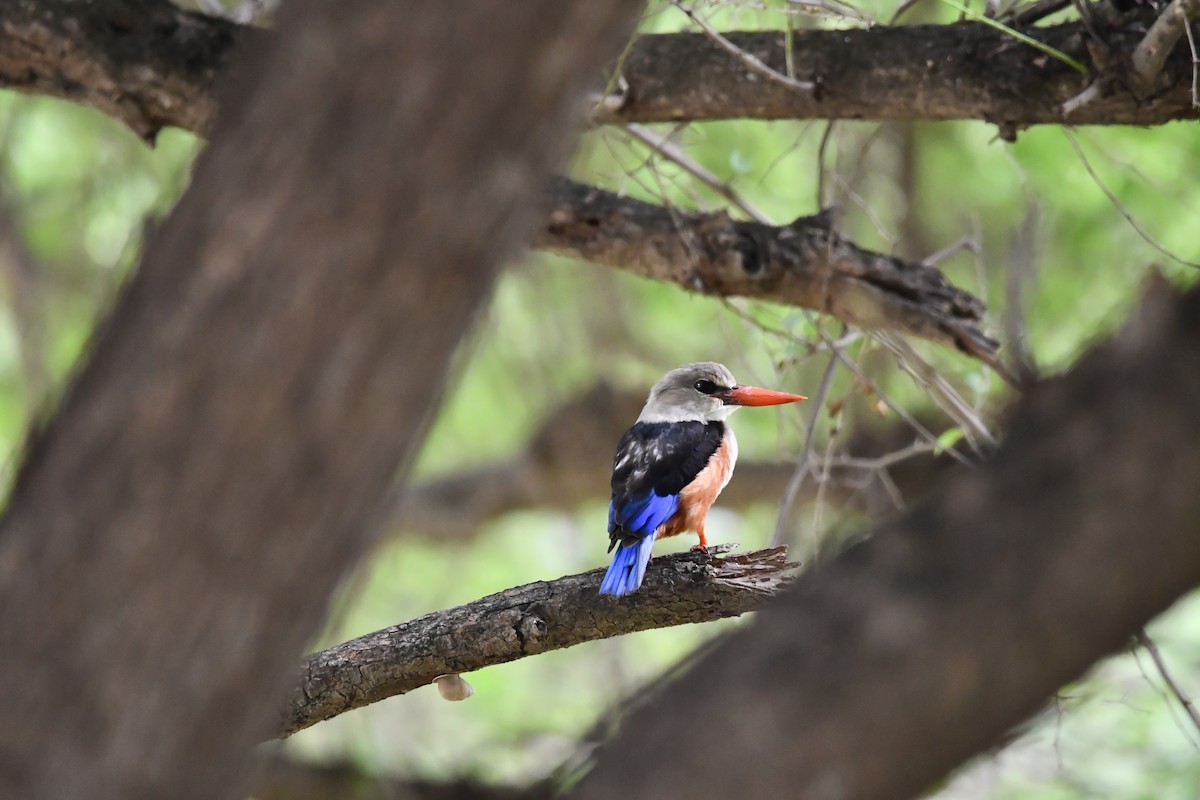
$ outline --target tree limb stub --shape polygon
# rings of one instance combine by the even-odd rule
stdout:
[[[868,29],[795,31],[795,75],[817,84],[813,92],[798,92],[747,73],[744,62],[720,50],[703,34],[643,35],[636,40],[622,67],[629,91],[596,109],[592,117],[597,124],[746,118],[776,119],[985,120],[1009,130],[1040,123],[1063,124],[1063,104],[1086,90],[1093,80],[997,31],[977,23],[961,22],[947,25],[879,26]],[[0,87],[56,96],[95,107],[122,121],[148,140],[163,126],[174,126],[206,133],[216,112],[214,85],[238,43],[271,34],[224,20],[183,11],[165,0],[11,0],[0,4]],[[1190,73],[1187,55],[1178,51],[1168,61],[1153,98],[1136,97],[1113,82],[1111,93],[1073,111],[1070,123],[1153,125],[1200,115],[1190,102]],[[733,32],[724,36],[777,72],[785,70],[782,32]],[[1031,35],[1093,67],[1081,22],[1028,30]],[[1110,50],[1132,53],[1143,30],[1154,22],[1152,8],[1134,8],[1124,29],[1108,32]]]
[[[1157,288],[1114,341],[1090,353],[1066,376],[1034,386],[1011,416],[1008,436],[995,457],[978,470],[956,470],[929,501],[857,546],[807,572],[749,625],[736,631],[693,668],[721,693],[697,693],[685,678],[623,721],[622,732],[573,795],[583,800],[617,797],[736,796],[750,800],[785,796],[852,799],[916,797],[962,762],[989,747],[1100,658],[1126,648],[1135,632],[1200,582],[1200,423],[1194,411],[1200,404],[1200,291],[1181,298]],[[720,740],[721,759],[694,758],[695,752]]]
[[[642,630],[723,619],[755,610],[790,580],[789,571],[797,565],[787,561],[787,547],[717,557],[725,547],[713,547],[708,554],[685,552],[652,559],[642,587],[633,595],[618,600],[598,595],[603,569],[513,588],[452,609],[438,612],[340,644],[307,657],[276,735],[284,737],[331,717],[430,684],[438,675],[471,671],[528,656]]]
[[[980,300],[951,284],[938,269],[861,249],[834,231],[826,214],[800,218],[788,225],[776,227],[732,220],[727,214],[676,211],[562,179],[554,179],[544,226],[535,233],[533,246],[619,268],[705,294],[752,297],[817,310],[866,329],[899,332],[956,348],[997,368],[997,344],[979,328],[985,308]]]

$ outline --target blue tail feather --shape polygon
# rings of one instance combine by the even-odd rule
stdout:
[[[642,583],[648,562],[651,556],[655,539],[655,534],[650,534],[640,539],[637,544],[626,546],[618,546],[612,562],[605,575],[600,588],[600,593],[619,597],[634,592]]]

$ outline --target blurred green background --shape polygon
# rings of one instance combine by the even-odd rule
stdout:
[[[775,223],[836,204],[843,232],[863,246],[918,259],[957,243],[967,245],[938,264],[954,282],[988,300],[989,330],[1013,350],[1015,333],[1043,372],[1062,371],[1091,342],[1120,324],[1152,270],[1189,284],[1196,272],[1169,258],[1200,261],[1200,138],[1191,122],[1150,129],[1033,129],[1009,145],[980,123],[899,124],[741,121],[646,128],[645,136],[666,138]],[[765,303],[705,298],[611,270],[532,253],[511,264],[459,357],[457,376],[419,460],[416,481],[426,483],[520,458],[549,414],[600,382],[640,396],[664,370],[691,360],[722,360],[747,382],[814,394],[830,361],[826,341],[843,335],[840,323]],[[184,132],[165,130],[152,150],[110,118],[68,103],[1,92],[0,102],[0,436],[6,481],[11,480],[26,428],[46,418],[156,223],[180,196],[203,142]],[[297,758],[352,763],[367,772],[440,778],[464,774],[518,784],[548,775],[572,758],[578,740],[603,713],[733,622],[644,633],[531,658],[469,675],[477,693],[465,703],[446,703],[430,688],[339,717],[295,736],[282,746]],[[939,790],[939,797],[1190,798],[1200,793],[1200,734],[1165,691],[1145,653],[1114,656],[1062,696],[1011,745],[973,764]],[[519,584],[605,565],[607,476],[598,474],[592,499],[557,508],[527,507],[491,516],[454,537],[434,535],[399,512],[392,536],[346,582],[314,649]],[[811,414],[817,412],[813,453],[828,461],[853,452],[856,434],[905,428],[896,409],[905,409],[949,443],[958,425],[877,341],[853,337],[846,347],[872,384],[837,366],[823,404],[739,414],[735,419],[744,462],[796,461]],[[723,209],[729,204],[682,167],[620,128],[600,128],[584,134],[571,172],[581,180],[680,208]],[[867,529],[875,509],[853,502],[855,487],[804,494],[779,525],[795,556],[811,563],[829,542]],[[789,14],[795,27],[848,26],[847,14],[889,20],[895,3],[830,3],[699,6],[722,29],[781,28]],[[1012,396],[990,372],[961,356],[917,343],[915,348],[995,434]],[[1151,628],[1178,682],[1200,693],[1200,604],[1184,601]],[[715,511],[709,538],[755,548],[770,543],[776,529],[780,497]],[[682,14],[655,3],[643,29],[666,32],[687,27]],[[948,21],[954,13],[928,1],[911,11],[905,21]],[[948,458],[926,449],[911,459],[939,464]],[[720,692],[695,675],[697,691]],[[894,507],[918,500],[900,491]],[[618,430],[597,460],[609,459]]]

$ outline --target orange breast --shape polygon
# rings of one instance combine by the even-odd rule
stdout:
[[[727,427],[721,443],[699,474],[680,492],[678,511],[662,526],[657,537],[672,536],[686,531],[702,532],[707,513],[719,494],[728,483],[732,475],[737,457],[737,445],[731,429]]]

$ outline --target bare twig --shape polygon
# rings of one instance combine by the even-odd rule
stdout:
[[[772,540],[772,546],[780,546],[786,537],[787,523],[793,504],[805,478],[811,469],[811,455],[815,440],[815,430],[823,410],[839,360],[840,348],[836,348],[831,354],[812,404],[811,413],[805,433],[805,439],[802,452],[797,460],[796,469],[783,495]]]
[[[744,212],[751,218],[763,224],[773,224],[771,220],[737,192],[727,183],[690,157],[679,145],[647,128],[637,124],[625,125],[625,130],[637,139],[650,146],[652,150],[677,165],[709,188]]]
[[[727,618],[755,610],[790,581],[789,572],[798,565],[788,561],[786,546],[726,556],[732,545],[710,547],[710,553],[683,552],[652,559],[639,592],[619,600],[598,595],[603,569],[513,588],[463,606],[434,613],[403,624],[372,633],[307,657],[275,735],[283,737],[337,715],[426,685],[442,674],[467,672],[533,655],[641,630]]]
[[[1200,268],[1200,263],[1185,260],[1168,250],[1156,240],[1145,230],[1101,179],[1090,162],[1072,131],[1065,127],[1061,130],[1079,157],[1086,171],[1100,189],[1113,205],[1115,209],[1130,225],[1141,238],[1148,244],[1163,255],[1179,264],[1194,268]]]
[[[977,452],[983,453],[975,437],[990,445],[995,445],[997,440],[976,412],[941,375],[902,338],[881,334],[879,338],[882,344],[896,356],[898,365],[962,428],[967,440]],[[1015,383],[1016,379],[1010,375],[1011,380]]]
[[[1149,87],[1162,71],[1167,59],[1179,38],[1190,25],[1190,20],[1196,17],[1200,9],[1200,0],[1173,0],[1170,4],[1159,16],[1134,51],[1131,58],[1134,74],[1143,87]]]
[[[751,71],[781,85],[797,91],[810,92],[816,85],[810,81],[797,80],[770,67],[760,59],[733,43],[687,6],[675,0],[671,0],[672,4],[702,30],[707,37],[723,50],[739,60]]]
[[[1139,644],[1148,652],[1165,684],[1178,701],[1196,728],[1200,732],[1200,713],[1188,694],[1180,687],[1171,674],[1162,655],[1154,641],[1153,641],[1144,628],[1138,631],[1136,638]]]
[[[1064,118],[1071,116],[1074,112],[1090,103],[1100,97],[1102,93],[1103,85],[1102,80],[1098,79],[1092,82],[1088,87],[1078,94],[1065,101],[1062,106],[1062,111]]]
[[[1190,21],[1183,27],[1188,41],[1192,62],[1192,75],[1191,94],[1192,104],[1194,108],[1200,108],[1200,55],[1193,30],[1193,26]]]

